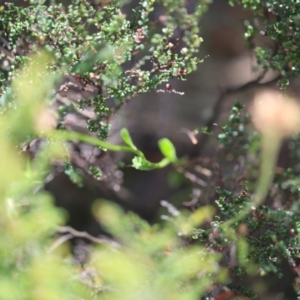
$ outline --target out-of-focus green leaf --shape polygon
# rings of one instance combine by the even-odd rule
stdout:
[[[174,162],[177,160],[176,151],[175,147],[174,146],[170,140],[166,138],[162,138],[164,139],[160,139],[158,144],[160,149],[161,153],[172,162]]]
[[[128,130],[125,128],[123,128],[120,132],[120,134],[122,138],[125,143],[126,144],[130,147],[135,150],[137,150],[137,149],[132,140]]]

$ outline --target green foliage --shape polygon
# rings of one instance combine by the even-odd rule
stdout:
[[[216,186],[214,196],[218,211],[208,229],[199,228],[194,231],[193,238],[200,241],[208,247],[224,253],[231,253],[231,276],[250,276],[259,271],[262,276],[273,272],[279,277],[284,276],[281,267],[282,262],[287,261],[293,269],[299,256],[299,238],[298,225],[300,220],[298,180],[299,172],[299,162],[296,158],[299,148],[289,147],[288,155],[292,160],[292,167],[280,173],[274,174],[273,168],[276,163],[273,159],[273,155],[259,155],[261,140],[257,134],[249,130],[249,120],[248,115],[243,113],[243,107],[236,100],[228,120],[227,124],[221,127],[222,133],[217,136],[219,142],[227,147],[221,151],[226,153],[235,154],[232,164],[236,166],[240,165],[239,159],[243,158],[242,181],[237,180],[239,174],[232,174],[229,178],[223,177],[221,182],[222,187]],[[268,206],[260,201],[255,203],[261,187],[263,191],[263,200],[267,200]],[[237,294],[241,294],[241,286],[231,284],[227,285]],[[244,290],[242,294],[254,299],[258,296],[250,290]],[[291,145],[299,144],[298,136],[291,139],[287,144]],[[256,169],[259,159],[261,160],[260,177]],[[273,143],[268,144],[273,150]],[[298,293],[299,289],[295,284],[295,288]],[[223,155],[219,153],[219,158]]]
[[[245,138],[245,128],[249,123],[249,114],[244,114],[244,106],[242,105],[236,100],[231,110],[229,118],[228,123],[222,126],[222,132],[218,136],[218,143],[225,145],[228,149],[232,149],[236,148],[239,152],[244,146],[246,150],[249,144]]]
[[[127,129],[122,129],[121,132],[121,136],[124,142],[129,146],[131,151],[138,155],[132,159],[133,167],[139,170],[150,170],[158,168],[162,168],[166,166],[171,163],[177,163],[179,162],[176,156],[176,151],[174,146],[171,142],[171,141],[165,138],[160,140],[159,143],[159,147],[162,153],[165,157],[166,158],[162,159],[159,163],[153,163],[149,161],[145,158],[143,153],[137,149],[133,142]]]
[[[10,170],[9,174],[0,173],[1,223],[4,234],[1,240],[1,299],[95,299],[104,297],[110,299],[145,297],[160,299],[192,299],[206,292],[213,282],[225,281],[226,272],[217,265],[220,255],[195,247],[186,247],[177,234],[178,228],[170,223],[163,227],[151,226],[132,214],[125,215],[118,210],[105,206],[95,210],[95,214],[122,243],[121,248],[116,250],[109,243],[95,250],[90,263],[77,273],[77,267],[66,260],[70,255],[65,247],[64,238],[57,237],[55,233],[65,220],[63,212],[56,208],[43,189],[43,182],[48,174],[51,160],[65,161],[65,171],[74,183],[83,185],[80,175],[73,167],[66,149],[66,141],[76,140],[114,151],[129,151],[137,155],[133,162],[135,167],[141,169],[160,168],[170,163],[177,163],[176,150],[168,139],[159,140],[159,146],[165,158],[159,163],[154,164],[146,160],[142,152],[135,147],[127,130],[123,129],[121,134],[126,146],[114,145],[105,142],[107,135],[108,121],[112,112],[104,103],[113,97],[117,110],[130,96],[152,90],[172,78],[182,78],[193,70],[199,61],[194,56],[201,40],[198,36],[197,22],[202,8],[200,4],[194,15],[187,15],[183,5],[164,4],[171,13],[185,14],[180,23],[184,30],[180,38],[189,46],[188,50],[177,54],[172,51],[169,39],[173,33],[175,21],[174,17],[170,18],[161,34],[148,20],[148,13],[152,11],[153,2],[142,2],[130,21],[122,14],[118,3],[113,2],[98,11],[84,1],[76,2],[65,11],[61,5],[45,6],[34,0],[28,8],[21,9],[9,3],[1,8],[1,32],[12,55],[3,52],[4,71],[1,75],[1,106],[2,116],[0,122],[1,167]],[[106,93],[97,96],[90,100],[80,100],[78,104],[59,107],[58,119],[61,123],[57,131],[41,126],[39,117],[46,108],[46,104],[53,101],[52,89],[62,76],[71,72],[83,85],[90,84],[100,88],[105,87]],[[63,121],[66,113],[91,105],[98,118],[87,121],[87,128],[92,133],[97,132],[97,137],[63,130]],[[33,160],[15,150],[33,138],[42,138],[45,143]],[[184,228],[188,230],[204,221],[206,209],[191,216],[181,217],[178,227],[185,219]],[[131,60],[139,51],[143,51],[144,59],[135,62],[132,69],[122,69],[120,65]],[[150,60],[154,68],[151,72],[140,69]],[[89,171],[96,176],[101,176],[96,167],[90,166]],[[151,41],[150,46],[140,42],[146,37]],[[120,270],[120,276],[115,276],[115,270]]]
[[[290,0],[274,1],[240,0],[236,1],[231,1],[231,4],[241,3],[246,8],[250,8],[255,16],[256,17],[246,21],[245,37],[249,41],[249,45],[255,49],[258,62],[261,65],[266,69],[272,69],[278,71],[282,78],[282,87],[284,88],[289,84],[289,80],[299,75],[299,63],[298,59],[299,55],[299,44],[300,40],[299,27],[300,5],[297,1]],[[255,37],[260,36],[270,40],[267,47],[255,47]]]
[[[62,159],[61,154],[63,147],[62,141],[58,137],[55,142],[56,132],[52,132],[52,143],[48,143],[40,155],[32,162],[18,154],[11,146],[16,142],[9,139],[11,132],[23,132],[22,122],[12,122],[8,128],[5,118],[0,121],[1,143],[1,165],[10,169],[9,175],[1,172],[1,210],[1,215],[3,234],[1,241],[1,273],[2,287],[0,293],[2,299],[54,299],[62,297],[66,299],[96,299],[100,298],[113,299],[123,298],[128,299],[144,297],[159,299],[193,299],[202,294],[214,283],[225,281],[226,273],[217,263],[221,256],[217,254],[212,254],[207,250],[198,246],[186,247],[177,232],[184,229],[186,235],[195,226],[199,225],[214,212],[209,208],[200,209],[187,216],[179,216],[174,224],[170,222],[163,226],[151,226],[132,213],[126,215],[119,209],[108,204],[95,207],[94,212],[96,216],[118,240],[121,245],[116,248],[115,244],[104,243],[93,251],[91,263],[75,277],[77,267],[65,261],[59,250],[59,238],[55,243],[52,236],[64,220],[62,212],[54,207],[49,196],[42,189],[36,190],[42,181],[51,158]],[[13,120],[17,115],[29,121],[30,131],[34,133],[38,131],[34,121],[36,113],[26,116],[25,111],[37,109],[34,97],[8,114]],[[18,83],[26,83],[29,74],[34,87],[39,79],[32,74],[47,68],[47,62],[36,59],[26,67],[26,73],[18,78]],[[174,159],[174,147],[167,139],[159,143],[167,157]],[[123,129],[122,134],[125,141],[133,148],[135,148],[127,131]],[[37,97],[43,92],[43,86],[34,90]],[[27,99],[19,96],[16,100],[21,101]],[[67,172],[72,172],[70,166],[66,166]],[[18,279],[18,289],[16,289],[15,277]]]
[[[20,72],[13,86],[16,96],[15,101],[20,103],[17,108],[2,115],[0,122],[0,133],[1,165],[2,171],[0,175],[1,184],[0,188],[1,224],[2,236],[0,244],[1,266],[1,275],[2,287],[0,293],[0,299],[55,299],[61,297],[69,299],[77,295],[86,296],[85,290],[75,282],[66,289],[66,285],[73,271],[70,265],[61,263],[59,256],[48,253],[47,249],[53,241],[51,237],[55,232],[58,226],[63,224],[64,220],[63,212],[55,208],[50,197],[42,188],[44,178],[47,174],[50,161],[54,157],[58,159],[62,158],[63,148],[61,144],[49,143],[40,153],[32,163],[16,149],[16,142],[18,142],[28,134],[35,134],[37,129],[35,120],[42,104],[39,98],[47,92],[47,87],[40,83],[38,74],[46,72],[46,67],[48,60],[47,56],[42,56],[30,63],[25,72]],[[20,93],[20,89],[26,89],[27,94]],[[40,86],[38,89],[32,87]]]
[[[203,247],[195,246],[184,246],[183,240],[177,236],[180,228],[185,229],[200,224],[208,217],[209,209],[200,209],[188,217],[179,215],[171,222],[158,226],[151,226],[130,212],[126,217],[121,210],[107,203],[95,205],[94,212],[97,217],[113,235],[117,237],[121,244],[121,248],[109,247],[101,247],[95,250],[92,256],[92,265],[101,271],[101,275],[103,287],[112,287],[104,290],[103,296],[109,299],[135,299],[139,298],[154,299],[195,299],[206,291],[213,282],[222,282],[226,277],[226,271],[218,266],[217,262],[221,258],[218,253],[213,254]]]
[[[274,273],[280,277],[284,274],[280,263],[285,259],[292,269],[297,271],[296,260],[300,258],[300,209],[299,205],[300,139],[296,135],[287,142],[290,161],[289,167],[278,172],[275,168],[281,140],[269,139],[252,130],[248,111],[236,100],[227,123],[220,127],[215,138],[221,149],[210,163],[221,168],[232,168],[225,174],[212,172],[212,182],[197,200],[210,201],[210,205],[180,211],[170,203],[162,200],[161,206],[168,211],[160,224],[149,224],[130,212],[125,212],[116,206],[100,200],[93,207],[94,216],[114,238],[110,240],[96,238],[69,228],[68,235],[58,236],[67,217],[65,213],[54,206],[51,197],[44,191],[44,182],[50,172],[51,163],[57,161],[65,166],[65,172],[75,184],[83,186],[82,171],[74,167],[67,145],[75,141],[95,146],[100,150],[129,152],[133,154],[132,167],[141,170],[151,170],[173,165],[175,182],[179,171],[188,179],[194,178],[188,172],[189,160],[178,158],[175,147],[169,139],[163,138],[157,142],[163,158],[157,164],[147,160],[143,152],[137,148],[127,129],[121,129],[122,146],[106,142],[109,132],[111,117],[135,95],[158,90],[172,79],[185,80],[186,75],[194,71],[201,61],[196,57],[201,40],[198,23],[209,1],[200,1],[192,13],[188,13],[184,1],[140,1],[130,16],[124,15],[121,1],[107,1],[94,6],[84,0],[76,0],[66,7],[61,4],[44,5],[44,1],[35,0],[25,9],[7,3],[0,7],[0,32],[4,45],[1,49],[0,100],[0,166],[0,218],[3,235],[0,241],[0,299],[197,299],[208,296],[222,283],[236,295],[257,299],[256,290],[234,282],[237,277],[251,278],[252,275]],[[268,37],[275,43],[269,48],[254,48],[259,64],[266,70],[273,69],[279,73],[285,88],[289,80],[299,74],[299,3],[289,0],[274,2],[248,1],[232,1],[252,10],[256,18],[248,22],[245,35],[250,44],[258,34]],[[41,123],[43,114],[56,100],[57,86],[69,75],[76,81],[64,87],[77,86],[81,92],[92,91],[91,96],[57,107],[57,128]],[[88,239],[95,244],[88,259],[80,267],[72,262],[68,240],[77,236]],[[89,135],[65,129],[66,114],[91,110],[95,115],[85,121]],[[32,159],[23,149],[34,139],[43,140],[43,145]],[[151,21],[154,8],[158,3],[164,10],[159,22]],[[97,179],[101,179],[103,171],[94,165],[89,165],[86,170]],[[201,131],[214,137],[216,133],[205,127]],[[299,278],[295,282],[295,291],[300,293]],[[115,104],[107,106],[110,100]],[[266,13],[271,18],[263,18]]]
[[[1,7],[0,20],[0,28],[3,37],[7,42],[7,48],[11,49],[11,55],[4,52],[5,68],[0,78],[0,91],[4,98],[8,97],[10,92],[9,82],[14,78],[17,71],[28,59],[26,54],[43,49],[52,55],[53,59],[49,64],[49,69],[56,75],[72,74],[83,87],[91,85],[99,91],[105,91],[88,100],[83,99],[71,107],[62,106],[59,111],[63,112],[69,109],[80,111],[89,106],[94,110],[96,117],[87,121],[87,127],[90,132],[96,133],[100,139],[105,140],[108,134],[110,116],[131,98],[136,95],[159,89],[165,83],[174,78],[183,80],[185,76],[195,70],[197,65],[200,61],[196,56],[201,40],[199,36],[198,20],[205,10],[206,4],[198,3],[196,11],[192,14],[188,14],[184,6],[184,1],[160,2],[166,10],[166,19],[162,28],[149,20],[149,14],[153,11],[154,1],[141,1],[129,19],[123,14],[121,1],[111,1],[104,5],[93,6],[87,1],[76,0],[70,5],[64,8],[61,3],[49,6],[42,5],[43,1],[31,1],[31,5],[27,8],[20,8],[8,3]],[[109,108],[105,103],[112,99],[115,104],[114,108]],[[178,47],[182,40],[184,46],[184,51],[179,51]],[[175,29],[181,32],[179,36],[174,33]],[[60,114],[62,122],[64,114]],[[151,68],[145,67],[150,64]],[[171,42],[175,37],[175,42]]]

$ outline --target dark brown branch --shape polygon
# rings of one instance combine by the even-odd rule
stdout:
[[[224,102],[228,96],[241,92],[243,92],[256,87],[266,87],[278,82],[282,75],[278,75],[274,78],[270,80],[265,82],[260,81],[266,76],[266,70],[264,70],[257,78],[253,80],[239,86],[232,87],[228,87],[222,91],[217,99],[213,108],[213,112],[208,120],[204,126],[209,130],[212,130],[213,126],[216,122],[220,115],[222,111],[222,107]],[[190,156],[192,161],[197,160],[202,153],[205,147],[206,143],[210,136],[207,134],[202,133],[198,141],[198,146],[194,148],[194,150]]]

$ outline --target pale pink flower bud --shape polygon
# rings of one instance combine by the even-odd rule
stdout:
[[[298,103],[293,99],[277,91],[269,89],[268,90],[261,91],[256,94],[252,108],[252,118],[254,125],[258,131],[265,135],[272,135],[281,138],[287,137],[300,130],[300,107]]]

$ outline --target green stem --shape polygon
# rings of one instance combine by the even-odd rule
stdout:
[[[274,177],[275,169],[276,164],[279,151],[281,142],[281,139],[277,136],[273,136],[269,135],[263,137],[262,142],[262,164],[256,192],[255,192],[252,205],[257,206],[261,204],[267,196],[269,189]]]
[[[258,180],[257,187],[252,200],[239,215],[223,223],[222,226],[227,227],[239,221],[251,212],[252,208],[260,205],[265,199],[269,191],[269,189],[274,177],[276,163],[280,147],[281,142],[281,138],[277,135],[267,135],[262,135],[262,144],[261,161],[262,161],[259,179]]]
[[[131,148],[131,147],[123,145],[118,145],[105,142],[94,137],[83,134],[77,132],[57,131],[54,134],[54,138],[61,140],[67,141],[70,140],[75,140],[93,145],[113,151],[120,151],[131,152],[143,158],[144,158],[144,155],[140,150]]]

